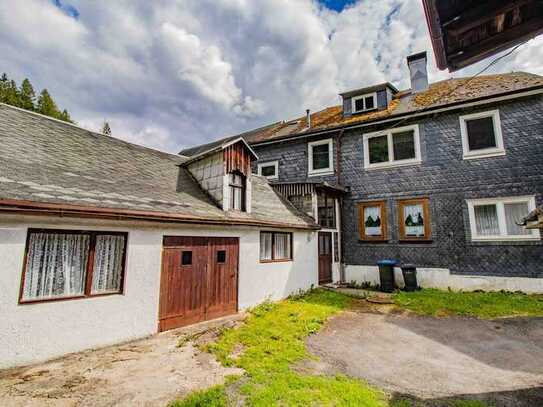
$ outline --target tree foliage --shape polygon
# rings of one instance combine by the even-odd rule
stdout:
[[[5,72],[0,77],[0,102],[55,118],[61,120],[72,123],[70,115],[66,109],[61,111],[47,89],[43,89],[37,98],[36,93],[29,79],[25,78],[19,87],[15,81],[9,79]]]
[[[108,122],[106,120],[103,125],[102,131],[102,135],[103,134],[111,136],[112,135],[112,131],[110,126]]]

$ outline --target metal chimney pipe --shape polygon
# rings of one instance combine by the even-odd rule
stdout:
[[[310,109],[306,109],[306,116],[307,128],[311,128],[311,118]]]

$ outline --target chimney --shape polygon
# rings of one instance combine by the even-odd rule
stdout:
[[[306,109],[306,116],[307,128],[311,128],[311,118],[310,109]]]
[[[411,89],[413,93],[416,93],[424,91],[428,88],[427,60],[427,55],[426,51],[420,53],[414,54],[407,57],[407,62],[409,69],[410,73]]]

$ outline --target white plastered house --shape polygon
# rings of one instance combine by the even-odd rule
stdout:
[[[316,224],[275,192],[264,178],[250,173],[251,162],[257,156],[241,138],[204,146],[199,154],[188,159],[135,145],[30,112],[0,104],[0,364],[0,368],[33,363],[69,353],[126,341],[185,325],[234,313],[268,299],[276,300],[318,284]]]

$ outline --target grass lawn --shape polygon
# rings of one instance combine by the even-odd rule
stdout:
[[[292,369],[294,363],[315,357],[307,352],[304,340],[308,335],[318,332],[328,317],[350,306],[354,299],[337,293],[323,290],[315,290],[303,296],[288,299],[279,303],[265,303],[253,309],[245,322],[240,327],[223,331],[216,343],[206,345],[205,350],[212,353],[226,366],[236,366],[245,369],[246,374],[240,378],[229,378],[226,384],[195,393],[184,399],[172,402],[169,407],[227,406],[232,404],[231,395],[232,391],[236,392],[236,399],[242,398],[245,405],[256,406],[351,406],[374,407],[412,407],[425,405],[408,400],[398,400],[390,401],[387,395],[359,380],[342,375],[330,376],[300,373]],[[485,403],[461,400],[448,402],[447,407],[487,407]]]
[[[415,292],[401,292],[394,295],[395,304],[420,314],[436,316],[456,315],[476,317],[484,319],[489,319],[503,317],[534,316],[543,316],[543,295],[528,295],[520,293],[494,292],[462,292],[442,291],[434,289],[425,289]]]

